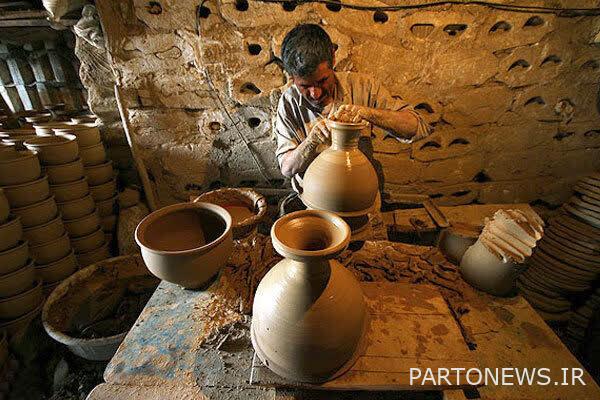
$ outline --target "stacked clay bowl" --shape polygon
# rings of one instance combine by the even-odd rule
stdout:
[[[43,303],[42,282],[37,276],[34,266],[34,261],[31,257],[28,241],[24,237],[23,225],[19,216],[11,213],[9,208],[10,200],[5,194],[5,190],[0,188],[0,329],[5,329],[11,336],[19,334],[27,327],[29,323],[39,312]]]
[[[0,130],[0,138],[3,145],[11,145],[16,150],[24,150],[23,142],[28,139],[34,138],[36,134],[34,128],[18,128],[16,129],[12,129]]]
[[[92,198],[96,203],[98,215],[101,220],[102,231],[111,236],[115,230],[117,219],[115,208],[117,197],[117,189],[112,162],[106,158],[106,153],[101,138],[100,132],[98,126],[94,123],[68,123],[66,127],[54,129],[55,135],[72,135],[76,136],[78,141],[80,154],[84,167],[84,175],[86,176]]]
[[[594,173],[578,181],[574,188],[574,194],[562,207],[559,213],[550,219],[546,233],[528,263],[529,269],[520,277],[519,286],[524,296],[537,311],[548,321],[562,321],[569,320],[569,334],[578,340],[583,340],[590,316],[578,315],[578,311],[573,311],[573,306],[580,303],[582,297],[595,287],[595,283],[600,275],[600,173]]]
[[[53,129],[66,127],[68,126],[65,122],[55,121],[50,121],[46,122],[34,123],[33,126],[37,135],[40,136],[53,136],[54,134]]]

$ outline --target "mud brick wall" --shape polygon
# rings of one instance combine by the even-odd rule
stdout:
[[[96,2],[105,32],[112,68],[124,89],[135,135],[163,202],[187,199],[188,195],[219,185],[265,185],[264,180],[281,181],[274,155],[275,143],[271,133],[273,110],[287,81],[277,61],[284,34],[299,22],[322,23],[337,45],[336,69],[371,73],[385,82],[393,94],[411,102],[435,128],[435,135],[410,145],[403,144],[377,130],[373,138],[373,156],[382,168],[386,193],[427,193],[441,204],[540,201],[557,204],[569,197],[571,184],[581,176],[600,167],[600,125],[598,103],[600,68],[600,16],[559,17],[554,14],[512,12],[471,5],[458,5],[393,12],[354,10],[333,4],[268,3],[251,0],[192,0],[120,1],[100,0]],[[525,4],[543,6],[598,7],[598,1],[532,1]],[[369,5],[419,4],[425,1],[390,1],[362,2]],[[262,176],[244,142],[248,142],[265,172]]]

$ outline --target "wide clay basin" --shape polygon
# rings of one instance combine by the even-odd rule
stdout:
[[[200,202],[194,203],[182,203],[165,207],[152,213],[142,220],[136,229],[135,236],[136,241],[141,248],[142,256],[146,265],[152,274],[163,280],[191,289],[201,288],[214,277],[225,264],[233,248],[232,229],[232,220],[230,214],[222,207],[212,204]]]

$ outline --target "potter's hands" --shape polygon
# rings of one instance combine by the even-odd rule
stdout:
[[[322,119],[317,123],[313,126],[307,137],[308,142],[317,146],[320,144],[325,144],[329,145],[331,143],[330,139],[331,135],[330,131],[326,124],[326,120]]]
[[[364,119],[370,121],[372,117],[372,113],[369,107],[355,105],[343,104],[330,116],[330,119],[341,122],[346,122],[359,123]]]

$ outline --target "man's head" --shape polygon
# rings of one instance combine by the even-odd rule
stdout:
[[[314,106],[322,107],[332,102],[336,82],[333,70],[334,60],[334,47],[329,36],[320,26],[312,24],[301,24],[292,29],[285,37],[282,44],[282,60],[286,71],[291,76],[294,83],[304,97]]]

